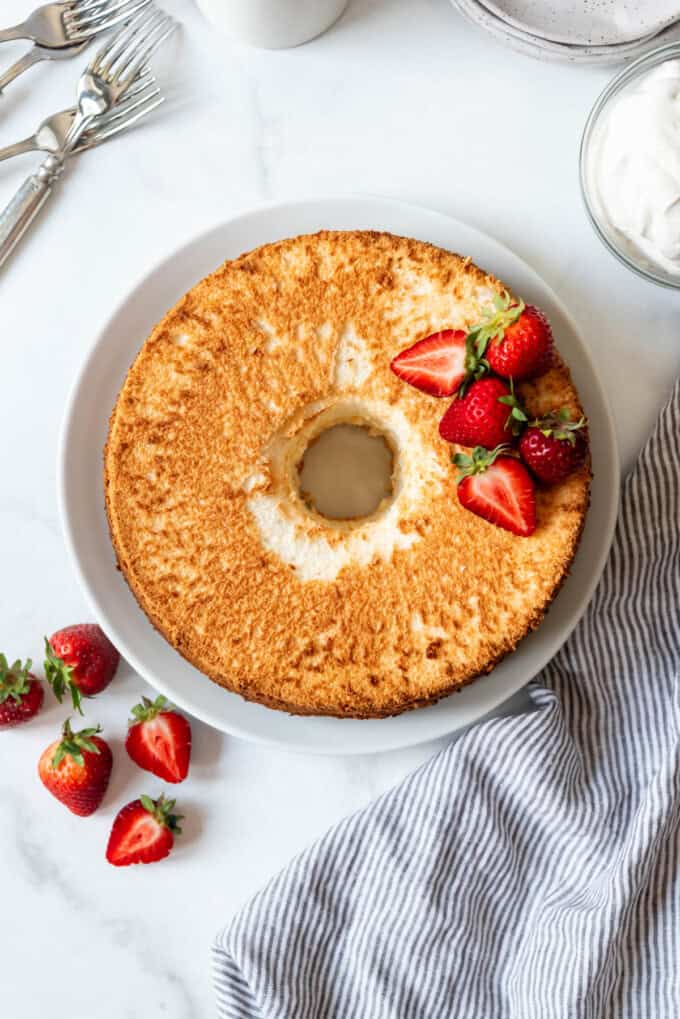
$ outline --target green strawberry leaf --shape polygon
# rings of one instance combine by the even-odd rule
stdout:
[[[174,710],[174,706],[170,704],[165,696],[160,695],[153,701],[143,695],[141,703],[135,705],[131,710],[131,714],[133,718],[129,720],[129,725],[133,725],[139,722],[144,722],[152,720],[163,711],[170,711]]]
[[[452,457],[453,462],[461,470],[456,479],[456,485],[460,484],[465,478],[482,473],[488,469],[496,460],[500,456],[518,457],[518,453],[508,445],[503,444],[490,451],[481,446],[474,447],[471,457],[464,454],[457,454]]]
[[[166,827],[175,834],[181,834],[182,830],[179,823],[183,818],[183,815],[173,813],[176,803],[175,799],[166,800],[164,793],[155,801],[147,795],[143,794],[138,798],[141,804],[155,819],[160,824]]]
[[[70,694],[73,708],[82,715],[82,695],[76,683],[72,678],[73,668],[67,664],[55,654],[47,638],[45,636],[45,654],[44,669],[46,678],[60,704],[66,693]]]
[[[489,342],[493,341],[500,342],[507,327],[517,321],[524,311],[526,306],[520,298],[515,304],[506,290],[502,296],[495,294],[492,299],[492,305],[485,310],[479,323],[474,328],[475,338],[477,346],[480,350],[479,357],[483,356]]]
[[[560,408],[557,412],[553,412],[541,418],[535,419],[530,422],[530,426],[538,428],[546,438],[553,437],[558,440],[567,442],[572,446],[576,444],[576,433],[587,427],[587,419],[582,415],[578,421],[572,421],[570,412],[568,408]]]
[[[9,666],[6,656],[0,653],[0,704],[4,703],[11,697],[16,703],[20,703],[22,699],[29,691],[31,678],[29,674],[32,664],[31,659],[27,659],[24,666],[19,659]]]
[[[523,427],[528,421],[528,417],[514,390],[514,382],[510,378],[510,394],[502,397],[498,397],[498,402],[511,408],[511,410],[505,423],[506,428],[510,427],[511,432],[515,436],[519,435]]]
[[[56,749],[52,759],[52,767],[56,769],[67,754],[81,767],[85,765],[83,751],[99,755],[101,750],[91,738],[102,731],[101,726],[85,728],[75,733],[71,730],[70,718],[66,718],[62,728],[62,738]]]

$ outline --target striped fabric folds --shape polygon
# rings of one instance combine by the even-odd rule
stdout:
[[[568,642],[530,688],[535,710],[518,716],[492,719],[470,730],[388,794],[340,824],[290,864],[218,937],[213,950],[219,1016],[234,1019],[629,1019],[678,1019],[680,1004],[680,383],[675,390],[625,487],[612,554],[588,611]]]

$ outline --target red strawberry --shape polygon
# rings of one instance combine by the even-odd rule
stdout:
[[[569,411],[564,409],[556,414],[532,421],[522,436],[519,446],[519,452],[525,463],[540,480],[547,484],[555,484],[565,479],[570,473],[583,464],[587,453],[586,421],[583,417],[577,422],[571,422]]]
[[[512,388],[502,380],[492,377],[488,377],[473,382],[464,396],[458,398],[450,405],[440,423],[439,432],[446,441],[469,447],[480,446],[492,449],[509,441],[520,422],[526,421],[526,416],[519,405]]]
[[[499,375],[517,380],[535,378],[547,372],[553,362],[553,337],[550,325],[545,315],[536,307],[520,303],[509,305],[498,312],[493,321],[494,333],[486,348],[485,355],[490,368]]]
[[[117,669],[120,657],[118,652],[97,624],[80,624],[65,628],[55,633],[49,640],[45,639],[45,675],[60,703],[67,690],[71,695],[73,707],[82,714],[81,695],[92,696],[102,691],[111,681]]]
[[[494,524],[521,536],[530,536],[536,529],[536,513],[534,487],[528,471],[512,454],[508,447],[499,447],[490,452],[479,446],[473,450],[472,455],[458,454],[454,457],[454,462],[461,470],[458,480],[458,497],[461,505]]]
[[[417,342],[397,355],[391,362],[391,370],[400,378],[421,391],[437,397],[450,396],[456,391],[466,374],[466,331],[448,329],[431,335]]]
[[[160,696],[153,702],[146,697],[131,710],[135,720],[130,721],[126,742],[126,748],[129,755],[140,767],[171,783],[181,782],[187,777],[191,750],[191,729],[188,720],[169,706],[165,697]]]
[[[29,658],[24,667],[19,659],[10,666],[4,654],[0,654],[0,728],[12,727],[27,721],[39,712],[45,696],[43,686],[29,671],[32,664]]]
[[[114,820],[106,851],[106,859],[115,866],[126,866],[131,864],[156,862],[168,856],[174,844],[174,836],[182,832],[179,823],[183,816],[172,813],[176,800],[166,800],[162,794],[156,802],[147,796],[143,795],[122,808]]]
[[[76,733],[72,732],[68,718],[63,725],[62,738],[52,743],[41,755],[38,766],[39,777],[47,789],[74,813],[80,816],[90,816],[101,803],[107,788],[112,768],[112,755],[109,745],[99,737],[100,727],[84,729]]]
[[[513,301],[506,292],[503,296],[495,295],[493,305],[485,314],[479,324],[468,333],[468,374],[478,379],[486,371],[490,370],[503,377],[517,381],[536,377],[545,373],[551,366],[553,358],[553,339],[551,327],[545,315],[535,307],[526,305],[521,301]]]

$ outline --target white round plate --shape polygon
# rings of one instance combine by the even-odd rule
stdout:
[[[323,754],[357,754],[400,748],[443,736],[482,717],[527,683],[554,655],[582,614],[602,571],[612,537],[618,501],[619,473],[615,434],[606,398],[585,344],[563,305],[533,270],[497,241],[443,214],[396,201],[373,197],[338,197],[269,205],[239,216],[202,235],[166,259],[135,288],[113,314],[87,357],[71,394],[62,435],[59,480],[63,526],[78,574],[97,620],[134,669],[181,708],[221,730],[240,737],[296,751]],[[267,242],[322,229],[370,229],[417,238],[471,256],[480,266],[494,273],[525,298],[543,308],[551,319],[559,348],[571,369],[590,422],[594,476],[591,507],[573,569],[542,625],[488,676],[432,706],[387,719],[359,720],[291,716],[245,701],[214,684],[183,659],[151,626],[116,568],[105,515],[102,478],[102,454],[110,414],[130,364],[155,323],[195,283],[227,259]]]

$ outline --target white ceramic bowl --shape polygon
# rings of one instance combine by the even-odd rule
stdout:
[[[580,147],[580,179],[582,195],[588,217],[596,233],[609,252],[633,272],[649,281],[671,289],[680,289],[680,277],[670,274],[663,268],[654,264],[641,253],[636,254],[634,246],[611,225],[601,207],[594,182],[595,174],[594,156],[600,125],[605,121],[611,105],[616,102],[623,92],[635,88],[639,81],[653,69],[668,60],[680,58],[680,43],[671,43],[652,50],[619,72],[606,87],[595,102],[585,126]]]
[[[181,707],[219,729],[241,737],[294,750],[320,754],[363,753],[409,746],[448,734],[490,712],[528,682],[551,658],[579,619],[597,583],[609,549],[617,511],[619,468],[613,424],[603,389],[578,329],[557,297],[528,265],[493,239],[445,215],[388,199],[340,197],[266,206],[219,225],[171,255],[143,279],[113,313],[83,365],[69,401],[62,435],[59,471],[60,499],[64,531],[78,574],[96,618],[124,656],[142,676]],[[573,569],[542,624],[487,676],[435,705],[382,720],[360,720],[291,716],[246,701],[218,687],[189,664],[152,628],[117,569],[109,536],[103,498],[102,457],[110,413],[127,370],[152,327],[186,290],[220,263],[260,244],[320,229],[376,229],[413,237],[470,255],[479,265],[491,270],[526,299],[542,307],[551,319],[559,347],[570,367],[589,419],[594,475],[591,506]]]
[[[348,0],[197,0],[197,4],[207,19],[227,35],[234,36],[251,45],[263,48],[284,48],[297,46],[319,35],[331,26],[342,15]]]

